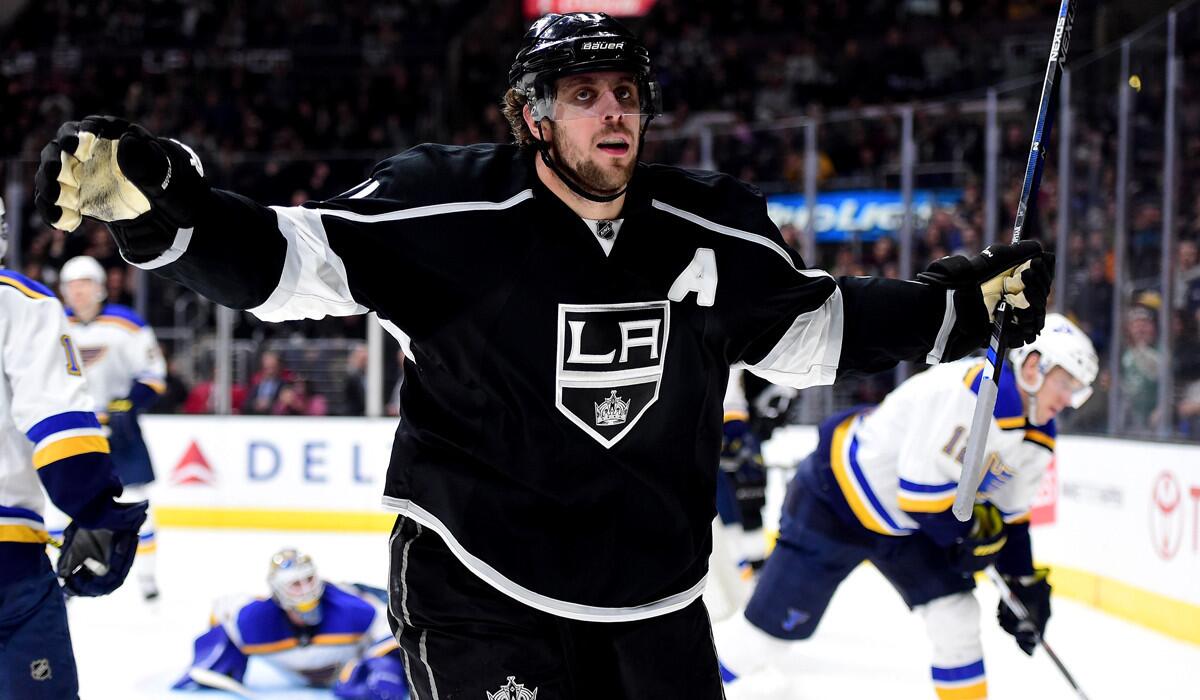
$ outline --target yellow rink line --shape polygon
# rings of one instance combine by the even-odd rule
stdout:
[[[1080,569],[1050,564],[1050,580],[1054,595],[1072,599],[1120,618],[1186,642],[1200,645],[1200,606],[1140,588],[1124,582]],[[774,531],[767,531],[768,549],[774,546],[778,533]],[[981,585],[987,582],[983,573],[977,575]],[[1047,566],[1039,561],[1038,566]]]
[[[310,511],[288,510],[190,507],[164,507],[154,507],[153,516],[158,526],[169,527],[218,528],[302,531],[365,532],[390,532],[397,516],[393,513],[356,511]]]
[[[1069,598],[1183,641],[1200,645],[1200,606],[1140,588],[1118,580],[1082,570],[1063,566],[1051,566],[1049,578],[1055,595]]]

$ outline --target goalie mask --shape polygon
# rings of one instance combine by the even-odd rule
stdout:
[[[1098,375],[1098,358],[1092,343],[1086,334],[1062,314],[1052,313],[1046,315],[1044,327],[1034,341],[1009,353],[1019,387],[1031,395],[1039,391],[1048,373],[1056,366],[1066,371],[1080,386],[1072,392],[1070,405],[1075,408],[1082,406],[1092,394],[1092,384]],[[1038,353],[1038,379],[1032,383],[1024,381],[1020,370],[1027,357],[1033,353]]]
[[[626,27],[605,13],[549,14],[536,21],[527,32],[508,74],[509,86],[524,97],[540,135],[542,119],[556,120],[606,116],[584,110],[565,115],[557,107],[556,80],[567,76],[594,72],[615,71],[631,74],[637,87],[636,100],[623,101],[618,96],[622,118],[638,119],[640,132],[643,136],[650,120],[661,114],[661,88],[653,78],[649,52]],[[549,156],[549,143],[541,137],[539,147],[543,161],[578,195],[596,202],[613,201],[625,191],[603,196],[587,192],[562,172]]]
[[[271,559],[267,580],[274,600],[286,611],[307,626],[316,626],[321,622],[322,616],[319,604],[324,591],[324,583],[319,577],[312,559],[294,549],[288,548],[277,552]]]

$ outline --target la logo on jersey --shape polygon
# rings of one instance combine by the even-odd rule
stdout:
[[[601,305],[559,305],[556,386],[556,405],[567,418],[606,447],[614,445],[632,429],[638,420],[657,399],[668,338],[670,302],[665,301]]]

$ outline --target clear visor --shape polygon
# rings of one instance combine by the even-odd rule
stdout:
[[[1066,393],[1070,395],[1070,405],[1077,410],[1092,396],[1093,389],[1068,373],[1064,371],[1047,374],[1045,380],[1049,387],[1056,392]]]
[[[1093,391],[1092,387],[1088,386],[1089,387],[1084,387],[1072,392],[1071,399],[1071,406],[1076,409],[1080,408],[1092,395]]]
[[[584,119],[620,118],[640,121],[653,115],[644,107],[637,82],[631,77],[607,77],[588,76],[561,78],[546,112],[555,121],[566,121]]]

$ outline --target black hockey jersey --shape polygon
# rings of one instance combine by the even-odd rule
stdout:
[[[684,607],[702,593],[709,549],[724,394],[730,364],[741,363],[772,381],[798,387],[831,383],[841,371],[883,369],[900,360],[961,356],[987,333],[983,305],[919,283],[860,278],[838,280],[805,266],[783,242],[758,191],[727,176],[639,164],[630,184],[612,251],[606,253],[590,226],[539,182],[531,154],[512,146],[443,147],[426,145],[382,162],[369,180],[339,198],[298,207],[264,207],[221,191],[198,222],[157,259],[141,263],[222,303],[249,310],[267,321],[376,311],[410,358],[383,502],[437,532],[466,567],[498,589],[535,608],[575,619],[614,621],[644,618]]]

